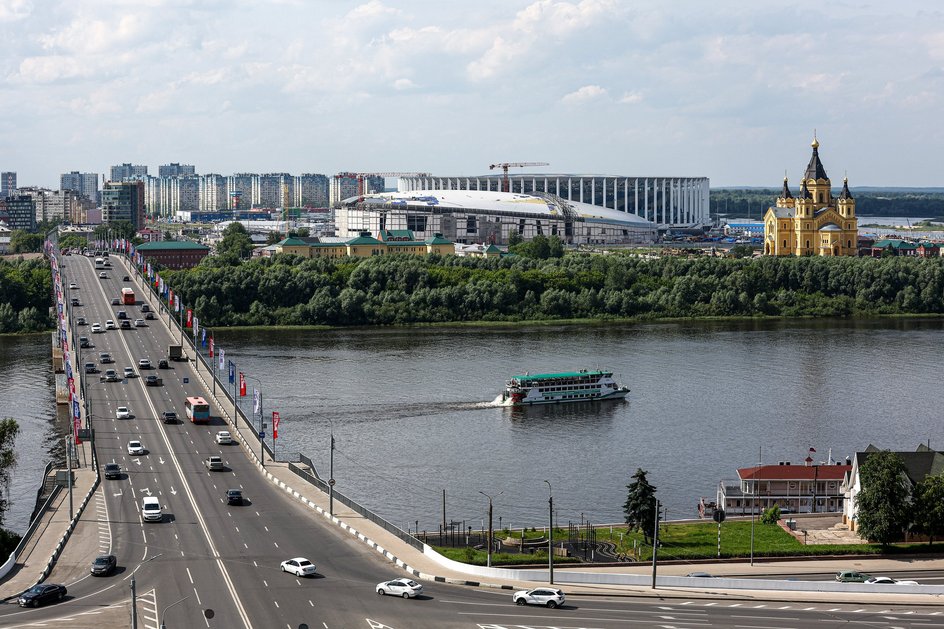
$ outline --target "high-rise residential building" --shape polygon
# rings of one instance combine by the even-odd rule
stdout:
[[[23,194],[25,195],[14,195],[5,197],[5,201],[8,227],[12,230],[19,230],[34,231],[36,227],[35,212],[35,204],[32,196]]]
[[[226,210],[228,208],[227,185],[227,178],[218,174],[207,174],[200,177],[199,205],[199,210],[205,212]]]
[[[228,210],[249,210],[252,206],[253,178],[257,176],[249,173],[238,173],[227,177],[227,186]]]
[[[376,176],[367,176],[356,173],[346,172],[335,174],[331,180],[329,202],[331,207],[338,207],[344,199],[374,192],[381,192],[385,190],[386,181],[384,177]]]
[[[117,165],[110,167],[110,180],[114,182],[118,182],[135,179],[144,178],[147,174],[147,165],[134,165],[129,163]]]
[[[314,174],[308,173],[294,177],[292,207],[326,208],[329,207],[329,182],[327,176],[320,174]]]
[[[180,176],[195,175],[195,169],[194,165],[181,164],[177,163],[172,163],[159,166],[159,177],[171,177]]]
[[[252,207],[268,209],[281,208],[291,203],[292,196],[291,191],[292,177],[286,173],[273,173],[254,176],[252,180]]]
[[[0,197],[4,198],[13,195],[17,187],[17,172],[7,171],[5,172],[0,172]]]
[[[100,200],[100,195],[98,185],[98,173],[81,173],[76,171],[60,175],[60,190],[73,190],[81,194],[94,203],[98,204]]]
[[[145,182],[140,180],[122,182],[114,181],[106,182],[102,192],[102,219],[104,223],[111,223],[122,220],[131,221],[136,231],[143,226],[145,202]]]
[[[78,192],[70,189],[64,190],[54,190],[32,186],[18,189],[17,194],[29,196],[33,201],[34,207],[35,223],[46,221],[69,221],[73,211],[73,207],[81,196]]]

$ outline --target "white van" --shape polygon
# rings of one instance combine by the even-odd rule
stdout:
[[[143,519],[146,521],[161,521],[163,517],[161,505],[157,497],[143,497],[141,509]]]

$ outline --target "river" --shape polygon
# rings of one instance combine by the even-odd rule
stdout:
[[[788,460],[799,465],[813,446],[818,459],[843,459],[871,443],[883,448],[913,450],[921,442],[944,448],[938,343],[944,340],[944,319],[887,319],[862,321],[827,320],[475,327],[468,326],[331,330],[220,330],[215,341],[248,377],[249,388],[261,386],[265,414],[279,410],[282,420],[276,454],[305,453],[328,476],[330,429],[334,425],[336,488],[403,527],[435,530],[442,518],[442,491],[446,490],[446,517],[478,528],[487,516],[487,493],[493,497],[495,525],[541,525],[547,518],[548,479],[552,485],[558,521],[620,522],[630,476],[639,468],[646,470],[671,519],[693,517],[699,496],[714,498],[718,480],[735,478],[737,467],[756,464],[760,451],[764,462]],[[0,401],[25,423],[22,447],[31,449],[16,472],[15,510],[21,513],[21,493],[28,494],[30,510],[41,467],[33,473],[33,454],[52,448],[53,395],[46,336],[3,339],[0,373],[16,384],[0,391]],[[610,369],[632,390],[626,402],[571,405],[515,410],[491,405],[509,375],[598,367]]]

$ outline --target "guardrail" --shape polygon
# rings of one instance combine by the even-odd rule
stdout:
[[[30,524],[32,524],[35,518],[45,510],[45,506],[41,502],[43,493],[45,492],[46,484],[49,474],[52,469],[52,463],[51,461],[46,464],[42,478],[44,479],[37,491],[34,509],[30,517]]]

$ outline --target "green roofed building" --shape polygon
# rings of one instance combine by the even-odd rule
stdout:
[[[190,241],[160,241],[156,242],[145,243],[135,247],[135,251],[148,261],[154,262],[171,269],[182,269],[191,268],[199,264],[210,252],[210,247],[202,244]]]
[[[338,238],[289,238],[279,242],[274,247],[275,252],[292,254],[304,257],[367,257],[392,254],[423,255],[434,253],[445,255],[455,253],[454,243],[438,234],[424,240],[417,240],[411,230],[382,230],[377,239],[368,232],[363,232],[357,237],[348,239]]]

